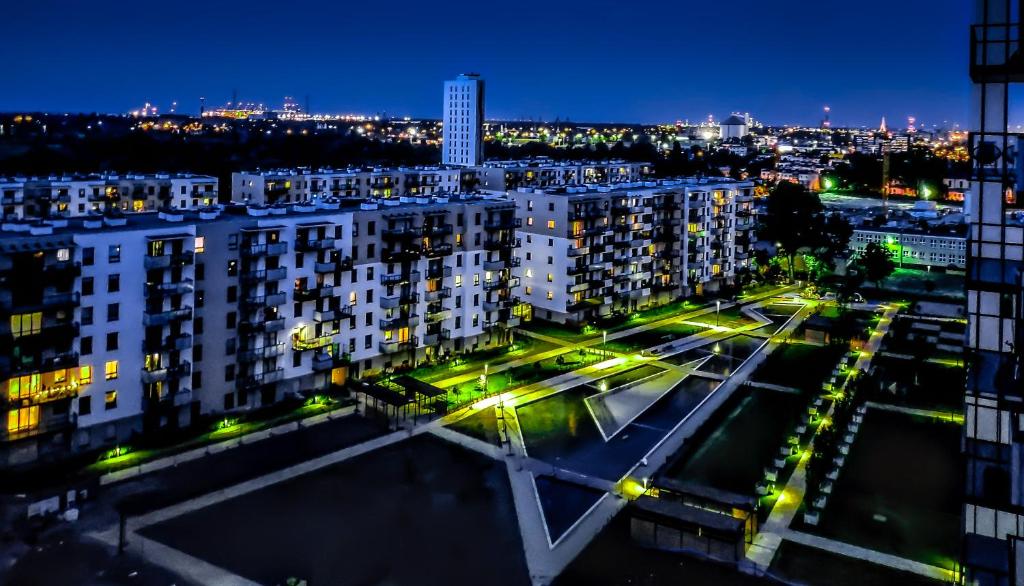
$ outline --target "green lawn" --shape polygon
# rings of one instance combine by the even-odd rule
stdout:
[[[631,353],[657,346],[693,335],[705,330],[705,328],[693,325],[679,323],[666,326],[653,330],[649,330],[618,339],[609,341],[606,346],[602,345],[596,347],[605,348],[614,352]]]
[[[450,406],[454,407],[465,404],[512,389],[531,384],[588,366],[605,359],[599,352],[590,351],[585,353],[573,352],[513,368],[502,372],[492,373],[486,377],[486,391],[482,385],[482,380],[478,377],[448,388]]]
[[[799,343],[788,343],[782,345],[769,355],[751,377],[753,381],[796,388],[807,391],[819,390],[842,356],[848,351],[846,347],[837,345],[821,346]]]
[[[897,413],[869,410],[817,528],[803,528],[834,539],[949,569],[958,555],[962,478],[959,461],[961,427],[956,424]]]
[[[909,359],[896,358],[889,356],[876,356],[872,363],[876,373],[882,378],[884,390],[872,396],[872,400],[917,408],[930,409],[958,413],[962,412],[965,381],[965,371],[963,367]]]
[[[430,383],[477,371],[482,371],[484,364],[494,367],[509,362],[526,358],[532,355],[540,354],[558,348],[557,344],[521,335],[512,348],[496,348],[465,355],[449,363],[419,367],[408,373],[412,377],[422,381]]]
[[[756,323],[753,319],[746,317],[739,306],[733,306],[716,313],[715,311],[696,317],[689,319],[688,321],[705,324],[709,326],[716,326],[731,328],[736,328]]]
[[[892,569],[863,560],[848,557],[805,546],[784,540],[773,561],[770,569],[773,574],[790,583],[814,586],[941,586],[942,583],[918,575]]]
[[[883,281],[880,288],[876,288],[873,283],[865,285],[864,289],[869,291],[872,298],[878,295],[887,298],[906,296],[936,297],[954,300],[962,300],[964,296],[964,276],[962,275],[914,269],[901,269],[897,268],[891,276]]]

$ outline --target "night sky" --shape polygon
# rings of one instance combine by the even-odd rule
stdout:
[[[177,99],[180,111],[197,112],[201,95],[212,105],[224,104],[237,90],[239,98],[278,105],[286,94],[310,101],[313,111],[440,117],[441,82],[463,71],[481,72],[488,82],[487,117],[548,120],[653,122],[722,117],[737,109],[770,123],[818,123],[823,105],[831,105],[835,125],[876,125],[884,114],[895,127],[912,114],[928,126],[966,122],[969,90],[966,70],[969,2],[962,0],[585,0],[447,1],[411,0],[238,1],[118,2],[107,0],[15,0],[5,5],[0,57],[4,65],[0,111],[30,110],[124,112],[151,101],[165,111]]]

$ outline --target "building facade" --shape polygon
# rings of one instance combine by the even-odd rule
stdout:
[[[635,163],[618,160],[604,161],[555,161],[544,158],[533,159],[489,162],[473,168],[477,175],[478,186],[482,189],[501,192],[516,190],[520,188],[545,188],[569,186],[611,184],[642,181],[653,177],[655,169],[652,163]]]
[[[965,235],[935,233],[918,230],[893,230],[882,228],[856,228],[851,236],[850,249],[855,254],[862,253],[870,242],[886,246],[893,254],[893,258],[898,267],[918,268],[934,268],[961,271],[966,268],[967,240]]]
[[[968,226],[966,380],[964,442],[965,481],[961,559],[965,584],[989,585],[1024,584],[1024,457],[1024,374],[1020,354],[1024,344],[1024,227],[1010,222],[1011,212],[1021,209],[1020,136],[1011,126],[1012,86],[1024,83],[1024,62],[1020,61],[1021,0],[977,0],[973,3],[970,74],[973,85],[973,108],[968,150],[972,155],[971,197],[967,204]]]
[[[523,301],[531,305],[536,318],[581,325],[594,319],[627,313],[672,301],[683,296],[715,291],[725,284],[733,283],[738,272],[749,267],[754,239],[753,184],[745,182],[690,180],[668,180],[616,185],[570,187],[544,190],[523,188],[508,195],[518,203],[519,237],[522,244],[522,264],[517,273],[522,282]]]
[[[443,129],[442,164],[469,167],[482,164],[484,160],[483,147],[483,132],[485,105],[484,81],[478,74],[460,74],[456,79],[444,82],[443,109]]]
[[[187,210],[216,205],[219,197],[218,181],[215,177],[187,174],[163,174],[141,175],[96,174],[80,176],[60,176],[21,178],[0,178],[0,206],[3,212],[3,219],[46,218],[73,218],[113,211],[128,212],[143,212],[169,208]]]
[[[512,270],[519,265],[514,202],[494,197],[453,196],[449,198],[394,199],[384,203],[299,205],[276,208],[233,206],[215,210],[128,214],[124,216],[5,224],[0,236],[0,343],[5,347],[0,364],[0,404],[6,424],[0,431],[0,465],[15,465],[116,444],[152,430],[186,426],[205,417],[266,406],[287,397],[324,391],[352,376],[363,376],[506,343],[523,312]]]
[[[284,204],[315,201],[327,198],[391,198],[428,196],[464,192],[472,183],[473,173],[459,167],[447,166],[424,167],[319,169],[314,170],[306,168],[243,172],[232,173],[232,202],[262,205]]]

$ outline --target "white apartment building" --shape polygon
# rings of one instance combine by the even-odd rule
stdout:
[[[869,243],[876,243],[887,247],[893,254],[893,258],[898,267],[919,268],[937,268],[963,271],[966,267],[967,240],[965,235],[931,232],[914,229],[884,228],[855,228],[850,241],[850,250],[858,254],[863,252]]]
[[[183,427],[211,416],[265,406],[287,397],[323,391],[348,379],[506,343],[524,310],[515,294],[519,282],[510,273],[518,264],[514,202],[495,197],[455,196],[448,198],[398,198],[377,203],[330,201],[286,207],[231,206],[227,208],[4,223],[0,238],[0,384],[5,424],[0,430],[0,465],[16,465],[41,458],[111,445],[164,427]]]
[[[239,203],[266,205],[315,201],[327,198],[389,198],[431,196],[465,191],[463,177],[473,175],[462,168],[449,166],[423,166],[425,167],[317,169],[301,168],[232,173],[232,201]]]
[[[518,203],[522,264],[515,273],[522,281],[522,300],[531,305],[536,318],[564,323],[583,324],[595,319],[666,303],[686,295],[709,293],[734,280],[737,272],[749,268],[754,237],[753,184],[748,182],[692,180],[679,179],[610,185],[538,189],[523,188],[508,195]]]
[[[189,210],[218,204],[218,180],[213,177],[181,173],[177,174],[122,175],[112,174],[18,178],[0,178],[0,194],[4,219],[41,218],[73,218],[113,211],[130,213],[170,209]]]
[[[442,164],[470,167],[482,164],[484,160],[483,149],[483,130],[485,106],[484,97],[484,81],[478,74],[460,74],[456,79],[444,82],[443,109],[443,129]]]
[[[474,167],[481,189],[503,192],[516,190],[523,187],[534,188],[543,188],[567,186],[614,184],[642,181],[653,176],[655,169],[652,163],[635,163],[618,160],[602,161],[556,161],[546,158],[504,161],[493,161]]]

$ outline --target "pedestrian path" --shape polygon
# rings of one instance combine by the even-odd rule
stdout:
[[[760,570],[768,570],[799,509],[807,490],[806,468],[813,450],[814,440],[812,439],[782,491],[766,521],[761,527],[752,545],[747,552],[747,556]],[[867,370],[874,355],[878,350],[899,308],[891,305],[886,310],[852,368],[856,371]],[[834,406],[829,409],[828,416],[832,414]]]
[[[949,411],[915,408],[869,401],[866,404],[869,408],[878,410],[937,419],[962,424],[964,420],[963,414]]]
[[[944,582],[952,581],[954,575],[951,570],[923,563],[830,539],[797,531],[789,530],[785,535],[785,539],[799,544],[856,559],[861,559],[896,570],[908,572]]]

